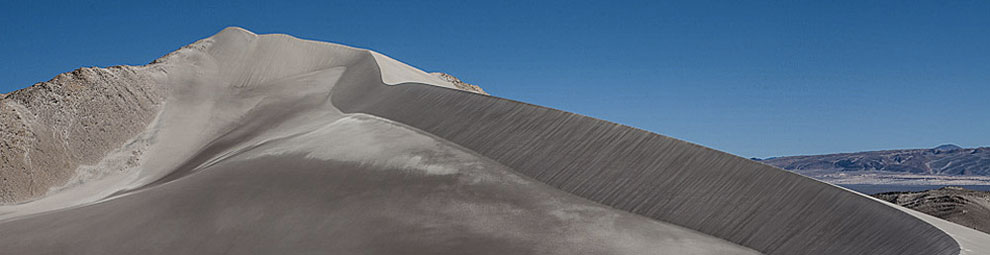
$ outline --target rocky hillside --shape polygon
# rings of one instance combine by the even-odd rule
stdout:
[[[0,98],[0,204],[23,201],[46,194],[51,188],[65,183],[77,173],[77,168],[86,165],[95,165],[111,151],[124,145],[149,124],[159,110],[166,92],[155,78],[162,73],[158,66],[115,66],[107,68],[83,68],[59,75],[49,81],[38,83],[28,88],[12,92]],[[121,158],[124,162],[130,159]]]
[[[896,192],[882,193],[873,195],[880,199],[937,217],[990,234],[990,192],[968,190],[957,187],[946,187],[941,189],[918,192]]]
[[[927,175],[978,176],[990,176],[990,147],[972,148],[963,148],[953,145],[943,145],[930,149],[916,149],[877,151],[821,155],[780,157],[765,159],[754,159],[764,163],[793,171],[807,173],[840,172],[882,172]]]

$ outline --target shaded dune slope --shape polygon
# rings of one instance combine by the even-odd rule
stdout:
[[[977,254],[969,244],[990,240],[985,236],[945,227],[862,195],[745,159],[653,133],[566,112],[454,89],[458,86],[374,52],[339,45],[301,40],[285,35],[258,35],[232,27],[151,63],[165,75],[157,83],[169,92],[156,118],[139,137],[151,137],[139,165],[121,173],[30,203],[0,208],[0,246],[14,253],[141,254],[207,253],[294,254],[318,251],[340,254],[958,254]],[[65,194],[87,194],[95,200],[55,199]]]
[[[345,118],[312,133],[276,142],[270,142],[164,184],[154,185],[102,203],[30,217],[0,225],[5,251],[17,254],[303,254],[320,253],[343,254],[658,254],[662,251],[683,254],[758,254],[751,250],[689,230],[596,205],[513,174],[505,167],[440,144],[423,148],[429,139],[399,125],[368,116]],[[352,159],[371,150],[392,158],[391,162]],[[407,157],[431,155],[433,161],[425,166],[407,164]],[[331,160],[325,155],[345,155]]]
[[[897,209],[843,189],[752,161],[685,142],[597,119],[494,97],[476,95],[419,84],[402,84],[397,86],[353,87],[336,87],[332,100],[343,112],[359,112],[380,116],[410,125],[458,144],[504,164],[523,174],[570,193],[619,209],[684,226],[770,254],[958,254],[958,244],[941,230]]]
[[[168,96],[158,117],[142,135],[153,139],[139,167],[23,204],[0,208],[0,247],[14,254],[209,254],[226,253],[249,254],[398,254],[661,254],[667,252],[686,254],[759,254],[755,250],[676,225],[600,205],[556,189],[516,173],[510,168],[407,125],[371,115],[339,112],[330,101],[331,89],[344,83],[383,86],[382,82],[416,82],[449,87],[455,85],[376,53],[333,44],[301,40],[283,35],[256,35],[233,27],[153,62],[167,75],[158,85],[167,87]]]

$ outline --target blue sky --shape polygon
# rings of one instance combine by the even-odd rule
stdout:
[[[544,1],[425,2],[355,1],[262,1],[233,3],[201,3],[197,1],[73,1],[69,3],[38,1],[2,1],[0,8],[0,93],[15,90],[83,66],[140,65],[229,26],[240,26],[258,33],[280,33],[373,49],[428,71],[443,71],[480,86],[494,95],[579,113],[641,128],[748,157],[760,157],[901,148],[926,148],[949,142],[966,147],[990,145],[990,1],[846,1],[823,3],[808,1],[751,1],[616,2]]]

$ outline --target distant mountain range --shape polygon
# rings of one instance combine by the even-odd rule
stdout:
[[[764,159],[752,158],[757,161],[827,182],[837,184],[855,184],[954,185],[973,184],[990,185],[990,147],[966,148],[951,144],[947,144],[928,149],[911,149],[874,151],[820,155],[777,157]],[[889,192],[871,195],[879,199],[984,232],[990,234],[990,192],[970,190],[958,187],[947,186],[939,189],[914,192]]]
[[[779,157],[764,159],[753,159],[764,163],[812,177],[836,183],[898,183],[907,179],[911,180],[908,184],[938,184],[942,181],[949,180],[958,181],[965,180],[967,184],[981,184],[990,183],[990,171],[990,147],[965,148],[950,144],[928,149],[907,149],[821,155]]]

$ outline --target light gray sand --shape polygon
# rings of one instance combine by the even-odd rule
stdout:
[[[94,254],[299,254],[314,253],[347,254],[754,254],[758,252],[691,230],[605,207],[551,188],[513,173],[510,169],[394,123],[370,116],[356,115],[336,120],[306,134],[268,142],[224,159],[169,182],[90,206],[44,214],[0,225],[0,242],[6,251],[16,254],[51,253]]]
[[[156,70],[154,79],[167,93],[162,107],[148,121],[146,129],[130,137],[87,170],[90,176],[30,203],[0,208],[0,246],[16,253],[153,254],[277,253],[390,254],[724,254],[728,253],[813,254],[979,254],[990,237],[911,214],[856,193],[704,147],[588,117],[458,90],[455,85],[377,53],[334,44],[300,40],[286,35],[258,35],[232,27],[144,66]],[[113,155],[125,154],[133,144],[145,144],[131,166],[121,167]]]

